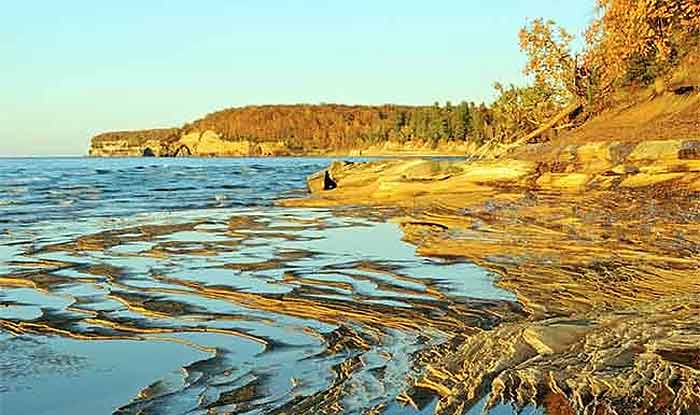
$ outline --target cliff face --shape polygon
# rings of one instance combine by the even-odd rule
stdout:
[[[192,156],[197,157],[232,157],[247,156],[262,157],[310,155],[315,156],[331,155],[336,156],[420,156],[460,155],[473,154],[478,146],[473,143],[442,140],[435,143],[424,140],[417,140],[401,143],[394,141],[387,141],[383,143],[350,146],[305,148],[295,146],[287,140],[265,141],[259,142],[251,140],[235,140],[225,139],[215,131],[207,130],[202,132],[196,131],[185,133],[177,129],[164,129],[142,131],[107,133],[96,136],[92,139],[89,155],[96,157],[139,157],[143,156],[166,157]]]
[[[160,153],[162,147],[167,146],[178,139],[179,130],[175,128],[169,128],[167,129],[158,129],[135,131],[123,131],[100,134],[92,138],[89,153],[90,156],[103,157],[113,156],[118,157],[124,157],[143,156],[147,148]]]
[[[174,145],[182,147],[181,154],[183,150],[194,156],[272,156],[291,155],[292,151],[283,141],[255,142],[248,140],[223,140],[220,135],[213,131],[208,130],[200,133],[196,131],[183,135]]]
[[[301,148],[295,147],[284,140],[260,142],[249,140],[225,140],[215,131],[207,130],[203,132],[194,131],[177,137],[143,139],[138,132],[108,133],[93,138],[89,154],[95,157],[139,157],[143,156],[164,157],[247,157],[310,156],[336,156],[369,157],[396,156],[404,157],[425,156],[461,156],[473,154],[477,151],[478,145],[468,142],[455,142],[443,140],[434,143],[423,140],[418,140],[402,143],[391,141],[378,144],[361,145],[350,147]]]
[[[89,156],[100,157],[139,157],[143,156],[168,157],[193,156],[197,157],[228,156],[272,156],[293,155],[294,151],[281,141],[261,142],[257,143],[249,140],[224,140],[216,132],[209,130],[202,132],[196,131],[181,135],[181,131],[177,129],[163,129],[159,130],[107,133],[93,137],[89,152]]]

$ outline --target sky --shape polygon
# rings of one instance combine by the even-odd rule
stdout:
[[[199,0],[126,0],[106,2],[81,0],[27,0],[4,2],[0,12],[0,156],[41,155],[86,155],[91,135],[107,131],[179,126],[218,109],[255,104],[328,103],[363,104],[430,104],[434,102],[487,101],[493,98],[493,82],[522,84],[524,57],[518,50],[517,32],[530,19],[541,17],[553,19],[575,34],[580,34],[593,17],[593,0]]]

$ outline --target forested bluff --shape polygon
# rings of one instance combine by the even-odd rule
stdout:
[[[429,106],[409,106],[391,105],[373,106],[326,104],[273,105],[232,108],[212,113],[181,127],[133,131],[110,132],[94,136],[91,141],[90,156],[248,156],[341,155],[442,154],[464,154],[474,150],[485,142],[504,132],[504,126],[498,123],[494,110],[485,105],[465,102],[455,105],[448,103]]]

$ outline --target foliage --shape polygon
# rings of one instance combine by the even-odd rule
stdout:
[[[486,123],[489,118],[485,113],[491,112],[485,105],[477,106],[473,103],[463,102],[455,106],[448,102],[444,105],[436,103],[432,106],[399,106],[395,105],[373,106],[352,106],[331,104],[313,105],[294,105],[254,106],[227,109],[210,114],[182,128],[183,132],[213,130],[227,140],[284,141],[296,148],[349,148],[387,141],[406,142],[414,140],[437,142],[441,140],[452,141],[482,141],[491,137]]]
[[[545,122],[561,109],[556,91],[547,83],[523,87],[517,87],[511,84],[508,88],[496,82],[495,88],[499,95],[496,101],[492,104],[491,111],[493,115],[493,124],[495,128],[494,137],[498,142],[507,143],[515,139],[518,135],[535,129]]]
[[[93,142],[126,141],[131,144],[138,145],[142,144],[149,140],[169,141],[178,140],[179,130],[176,128],[164,128],[162,129],[151,129],[135,131],[117,131],[100,134],[93,137]]]
[[[630,69],[639,71],[640,62],[644,62],[648,66],[657,66],[660,72],[674,64],[679,53],[684,52],[684,46],[700,35],[700,3],[696,0],[597,0],[600,16],[592,25],[589,31],[589,41],[607,68],[606,77],[618,80],[629,76]]]
[[[555,101],[560,104],[564,104],[577,94],[575,78],[577,66],[576,61],[572,54],[570,45],[574,37],[563,28],[558,26],[551,20],[535,19],[530,25],[522,28],[519,33],[520,48],[529,58],[524,69],[525,74],[534,76],[534,88],[540,89],[542,93],[547,95],[547,99]]]
[[[647,85],[657,78],[666,74],[677,64],[679,57],[686,53],[691,45],[696,44],[700,34],[700,2],[696,0],[596,0],[599,17],[593,21],[586,33],[587,62],[600,68],[600,84],[610,85],[601,98],[606,99],[615,86],[634,85]]]
[[[606,107],[617,88],[628,85],[645,86],[667,73],[678,63],[679,59],[692,45],[696,45],[700,36],[700,0],[595,0],[597,16],[584,33],[584,48],[581,55],[573,55],[569,46],[574,37],[554,22],[537,18],[519,32],[521,50],[529,57],[524,72],[534,78],[533,88],[540,88],[538,94],[551,102],[544,107],[552,109],[557,105],[561,107],[568,101],[575,100],[584,104],[588,113],[595,113]]]

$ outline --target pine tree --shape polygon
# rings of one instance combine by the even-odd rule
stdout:
[[[456,140],[466,140],[470,132],[471,128],[471,117],[469,109],[469,105],[465,102],[461,102],[457,107],[452,116],[453,122],[453,135]]]

